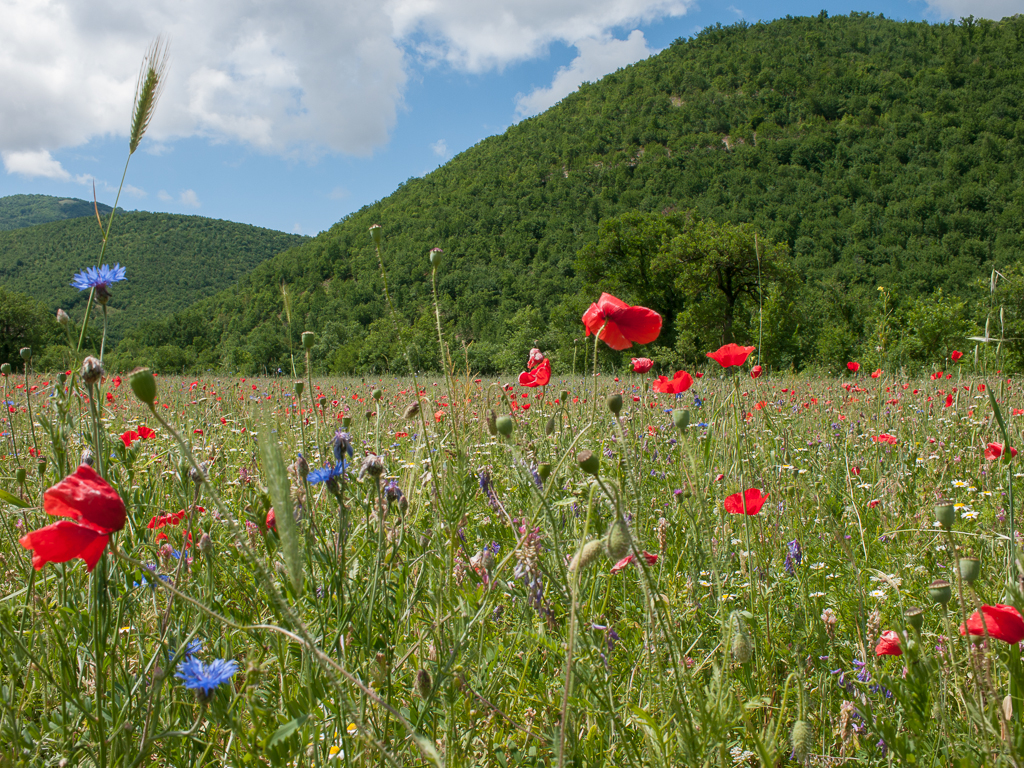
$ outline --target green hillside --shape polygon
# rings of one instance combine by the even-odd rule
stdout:
[[[304,328],[317,332],[316,362],[323,371],[351,372],[404,366],[403,350],[386,318],[378,262],[366,230],[376,222],[383,226],[389,285],[415,341],[413,365],[429,367],[437,361],[427,251],[436,245],[447,252],[437,283],[446,333],[458,360],[464,344],[474,370],[517,370],[534,340],[555,354],[556,370],[568,370],[585,355],[579,316],[605,285],[616,284],[627,302],[641,298],[611,260],[604,269],[591,258],[601,222],[628,213],[694,212],[697,219],[750,226],[760,237],[786,247],[793,281],[765,287],[765,362],[776,366],[837,365],[853,354],[880,356],[887,365],[924,365],[942,344],[895,345],[901,326],[916,321],[924,335],[926,320],[956,310],[958,330],[984,322],[989,271],[1013,267],[1023,251],[1024,205],[1024,17],[937,25],[896,22],[870,14],[836,17],[820,16],[713,28],[572,94],[555,107],[479,144],[423,178],[409,180],[388,198],[355,213],[315,239],[262,264],[236,286],[127,341],[121,360],[157,362],[157,347],[182,349],[177,364],[225,365],[244,370],[285,367],[287,348],[280,284],[290,285],[293,344]],[[715,318],[706,316],[699,334],[687,326],[707,292],[695,285],[672,293],[663,340],[644,351],[667,364],[699,358]],[[741,298],[729,326],[735,340],[757,342],[756,300]]]
[[[68,219],[95,216],[94,203],[83,200],[42,195],[13,195],[0,198],[0,230],[9,230]],[[106,216],[112,209],[109,205],[97,204],[100,214]]]
[[[117,215],[103,262],[127,267],[127,279],[113,286],[109,305],[111,338],[115,339],[142,321],[171,314],[238,281],[261,262],[309,238],[236,223],[200,217],[131,211]],[[84,217],[0,232],[0,282],[5,288],[43,301],[52,311],[63,307],[76,321],[82,317],[88,293],[71,288],[71,279],[80,271],[95,264],[101,247],[101,233],[95,218]]]

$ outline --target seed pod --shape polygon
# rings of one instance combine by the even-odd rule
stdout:
[[[590,450],[585,450],[578,453],[577,457],[577,461],[582,470],[588,474],[596,477],[599,471],[600,465],[600,458]]]
[[[919,607],[909,607],[904,613],[907,624],[917,631],[919,632],[922,628],[923,624],[924,611]]]
[[[600,556],[604,549],[604,545],[602,541],[598,540],[591,540],[584,545],[581,551],[576,554],[568,566],[568,571],[574,571],[585,568],[596,560]]]
[[[432,268],[436,270],[443,264],[443,250],[440,248],[433,248],[429,253],[429,261]]]
[[[497,432],[506,438],[510,437],[513,431],[513,421],[509,415],[502,415],[497,417],[495,423]]]
[[[932,582],[928,589],[929,598],[934,602],[944,605],[948,604],[952,596],[950,584],[947,581],[939,579]]]
[[[609,410],[617,417],[621,411],[622,405],[623,404],[622,395],[618,393],[614,393],[607,396],[606,400],[606,404]]]
[[[684,431],[688,428],[690,421],[690,413],[688,409],[674,409],[672,412],[672,416],[674,424],[680,431]]]
[[[31,348],[25,347],[20,349],[20,355],[23,360],[28,361],[32,355]]]
[[[11,374],[11,367],[9,363],[0,364],[0,373],[6,376]]]
[[[546,462],[541,462],[537,468],[537,472],[541,479],[546,481],[550,475],[552,467],[550,463]]]
[[[16,471],[16,480],[19,485],[24,484],[26,481],[27,473],[24,467],[18,467]]]
[[[959,558],[959,569],[961,577],[964,582],[971,583],[977,580],[980,574],[980,560],[976,558]]]
[[[294,383],[294,390],[296,395],[300,397],[304,390],[305,382],[301,380],[295,380]]]
[[[943,530],[950,531],[955,521],[955,508],[952,502],[947,500],[941,500],[934,505],[933,509],[934,519],[939,523]]]
[[[382,397],[383,394],[381,388],[375,388],[371,393],[372,398],[376,401],[379,401]]]
[[[628,526],[625,520],[619,515],[609,528],[606,537],[606,548],[610,559],[617,562],[628,555],[630,550],[631,538]]]
[[[311,350],[314,345],[315,341],[315,337],[313,332],[309,331],[304,331],[301,335],[301,341],[302,345],[305,350]]]
[[[370,234],[375,247],[380,248],[382,237],[382,228],[380,224],[374,224],[369,229]]]

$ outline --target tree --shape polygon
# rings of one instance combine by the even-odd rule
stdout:
[[[0,362],[9,362],[16,368],[21,367],[20,349],[26,347],[32,348],[35,356],[39,356],[46,345],[59,343],[61,334],[56,319],[42,303],[28,296],[0,288]]]

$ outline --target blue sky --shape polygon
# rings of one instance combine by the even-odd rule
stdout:
[[[995,18],[1024,11],[1024,0],[847,0],[766,0],[713,3],[688,0],[369,0],[265,0],[257,6],[247,0],[145,0],[130,7],[118,1],[0,0],[0,160],[0,195],[36,193],[89,199],[94,180],[100,201],[111,204],[127,157],[127,134],[135,84],[143,54],[156,35],[164,35],[170,47],[166,86],[146,139],[131,160],[120,205],[125,208],[201,215],[313,235],[355,210],[390,194],[401,181],[428,173],[467,148],[554,103],[584,80],[593,80],[712,25],[806,15],[874,12],[898,19],[941,21],[968,15]]]

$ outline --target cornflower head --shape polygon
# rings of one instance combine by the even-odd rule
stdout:
[[[75,275],[70,285],[80,290],[94,289],[97,301],[102,305],[106,304],[110,296],[108,288],[111,284],[124,280],[126,275],[126,269],[118,264],[113,266],[105,265],[98,267],[90,267]]]
[[[174,676],[183,681],[185,687],[196,691],[202,701],[208,701],[219,686],[229,681],[238,670],[238,663],[234,660],[216,659],[208,664],[203,662],[194,656],[188,656],[179,666]]]

